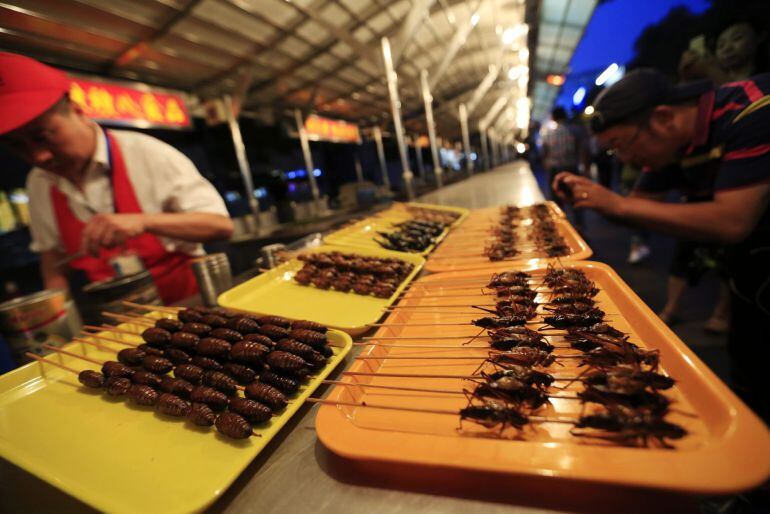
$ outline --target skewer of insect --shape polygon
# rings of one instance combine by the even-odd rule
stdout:
[[[160,394],[152,385],[135,382],[127,377],[109,376],[94,370],[78,370],[27,352],[27,356],[43,364],[50,364],[77,375],[80,383],[90,389],[105,389],[110,396],[126,396],[135,404],[155,408],[159,413],[178,418],[185,418],[196,425],[209,427],[213,425],[224,436],[235,439],[243,439],[253,436],[262,437],[252,430],[251,424],[265,421],[273,415],[269,410],[255,408],[256,403],[243,397],[230,403],[230,409],[217,415],[206,403],[196,402],[191,403],[182,397],[175,394],[178,390],[171,388],[174,392],[170,392],[164,384],[173,384],[177,379],[170,379],[163,384],[157,384],[161,389]],[[195,391],[190,396],[191,400],[195,398]],[[131,378],[135,380],[136,374]]]
[[[501,402],[495,401],[486,401],[479,405],[472,404],[458,410],[446,409],[430,409],[402,406],[340,401],[314,398],[308,398],[307,402],[342,407],[368,408],[430,414],[460,416],[460,431],[462,431],[462,421],[467,420],[477,423],[487,428],[499,427],[500,436],[507,427],[521,429],[530,423],[554,423],[575,425],[570,432],[575,436],[603,439],[624,444],[648,445],[649,440],[656,440],[663,448],[673,448],[666,440],[676,440],[687,436],[687,431],[679,425],[665,421],[658,415],[647,413],[639,413],[631,409],[614,407],[603,412],[583,415],[578,418],[554,417],[528,415]],[[587,433],[579,430],[596,430],[596,433]]]

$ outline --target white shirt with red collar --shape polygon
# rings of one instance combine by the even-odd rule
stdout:
[[[120,148],[129,176],[143,213],[156,213],[202,212],[229,216],[224,201],[214,187],[203,177],[188,158],[170,145],[148,135],[136,132],[110,130]],[[115,212],[109,170],[109,162],[106,139],[102,129],[97,126],[97,145],[92,159],[85,172],[85,181],[82,192],[68,180],[40,168],[32,168],[27,179],[32,239],[31,250],[37,252],[63,249],[51,201],[51,187],[56,186],[66,196],[72,213],[82,221],[87,222],[94,214]],[[168,252],[178,251],[192,255],[203,255],[202,244],[168,238],[158,237]]]

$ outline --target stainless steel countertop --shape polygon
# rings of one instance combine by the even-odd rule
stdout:
[[[464,514],[469,512],[538,514],[556,512],[626,513],[637,512],[697,512],[695,498],[673,494],[570,482],[523,478],[501,485],[499,477],[470,476],[460,471],[431,470],[400,479],[398,470],[381,465],[374,470],[340,458],[325,449],[317,439],[314,426],[316,406],[305,405],[209,510],[215,512],[238,514],[253,513],[296,513],[305,512],[339,514],[364,512],[368,514],[389,513],[405,514],[435,512]],[[420,198],[424,202],[478,208],[507,204],[529,204],[544,199],[526,163],[518,162],[449,186]],[[87,513],[93,509],[5,461],[0,461],[0,512],[25,512]],[[67,420],[52,420],[51,429],[55,431],[55,425]],[[341,365],[329,378],[337,377],[342,370]]]

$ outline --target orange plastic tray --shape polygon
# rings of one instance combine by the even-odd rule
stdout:
[[[528,254],[523,258],[517,258],[501,261],[490,261],[488,257],[483,254],[485,240],[491,240],[492,234],[485,231],[495,223],[493,216],[487,218],[474,224],[470,218],[462,225],[449,234],[428,259],[425,265],[426,270],[432,272],[449,272],[482,269],[491,270],[525,266],[537,266],[539,261],[554,261],[558,259],[548,257],[544,254]],[[554,218],[561,234],[570,250],[569,254],[559,257],[558,260],[565,261],[586,260],[593,254],[592,250],[569,222],[560,218]]]
[[[410,466],[456,468],[469,472],[500,474],[501,486],[513,476],[529,475],[547,480],[567,479],[709,494],[729,493],[749,489],[770,477],[770,433],[759,420],[631,290],[608,266],[598,263],[586,262],[568,264],[585,271],[601,290],[596,300],[610,316],[612,326],[631,334],[631,342],[660,351],[662,370],[677,380],[676,386],[665,393],[674,400],[674,410],[665,418],[686,428],[690,435],[673,442],[676,449],[625,447],[569,435],[570,425],[549,423],[531,424],[520,432],[508,428],[500,439],[495,432],[465,421],[463,434],[458,433],[459,416],[325,405],[320,408],[316,423],[319,440],[333,452],[377,469],[377,463],[397,464],[406,472]],[[374,360],[357,360],[349,370],[383,373],[471,374],[486,355],[482,338],[471,343],[483,347],[478,350],[370,346],[362,355],[382,357]],[[489,279],[489,270],[431,275],[415,283],[403,305],[469,305],[480,302],[489,303],[490,296],[482,296],[479,287]],[[328,397],[332,400],[398,406],[455,410],[467,405],[463,396],[337,386]],[[460,344],[464,339],[447,339],[452,336],[474,336],[480,329],[470,326],[382,327],[375,336],[425,337],[418,340],[383,340],[379,342],[426,346]],[[449,314],[447,308],[395,312],[387,320],[393,323],[459,322],[481,316],[468,309],[456,309],[466,314]],[[347,376],[345,381],[394,386],[460,390],[464,382],[457,379],[429,379]],[[552,404],[538,413],[544,416],[577,417],[582,407],[576,400],[552,399]],[[395,360],[391,356],[456,356],[476,353],[478,360]],[[457,297],[462,291],[446,284],[451,280],[475,278],[465,291],[477,297]],[[577,368],[552,366],[547,370],[557,376],[575,376]],[[557,348],[556,353],[578,353]],[[440,289],[432,289],[444,283],[443,296]],[[581,387],[574,383],[568,391]],[[551,338],[558,345],[559,336]]]

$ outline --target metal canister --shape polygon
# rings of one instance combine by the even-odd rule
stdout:
[[[207,306],[213,306],[217,304],[217,299],[218,295],[226,291],[232,287],[232,274],[228,258],[225,253],[217,253],[198,257],[192,260],[192,269],[198,283],[202,303]]]
[[[78,333],[82,325],[74,304],[65,290],[45,290],[30,295],[14,299],[0,304],[0,328],[8,341],[15,359],[19,362],[25,362],[24,353],[29,352],[40,354],[45,352],[42,348],[43,344],[60,346],[70,341],[74,335]]]
[[[158,290],[149,271],[145,271],[133,275],[108,279],[91,283],[83,287],[83,297],[80,311],[87,322],[94,324],[115,321],[102,315],[104,311],[116,313],[130,313],[133,309],[124,305],[122,301],[128,301],[136,303],[154,305],[163,305]]]

